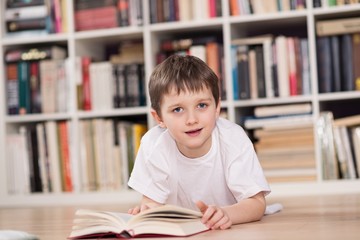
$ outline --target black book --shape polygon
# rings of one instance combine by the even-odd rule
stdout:
[[[341,36],[341,58],[342,78],[342,90],[345,91],[353,91],[355,88],[353,69],[353,61],[352,36],[351,34],[346,34]]]
[[[263,46],[259,45],[257,46],[255,46],[256,62],[257,81],[258,89],[258,97],[261,98],[265,98],[266,96],[265,76],[264,61]]]
[[[239,94],[239,98],[242,99],[250,99],[250,81],[249,70],[248,51],[248,47],[244,45],[242,46],[238,46],[237,53],[238,74],[238,78]]]
[[[331,46],[331,55],[332,65],[333,83],[332,90],[333,92],[337,92],[341,91],[341,81],[340,54],[340,44],[339,37],[337,36],[330,36]]]
[[[6,7],[9,8],[14,8],[25,7],[32,6],[43,5],[45,4],[45,0],[7,0],[6,3]]]
[[[29,19],[19,20],[15,20],[7,21],[6,24],[6,28],[7,32],[16,32],[28,30],[46,30],[47,28],[47,17],[43,18]]]
[[[317,45],[317,59],[318,79],[319,83],[318,81],[319,92],[321,93],[325,93],[332,92],[332,85],[333,80],[332,75],[331,49],[330,37],[318,37],[316,41]]]
[[[42,182],[40,174],[39,157],[36,128],[33,126],[28,126],[27,129],[27,144],[28,148],[29,162],[30,182],[31,192],[42,192]]]

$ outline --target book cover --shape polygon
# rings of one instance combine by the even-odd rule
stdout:
[[[311,93],[311,86],[310,67],[309,52],[309,48],[308,39],[306,38],[302,38],[300,39],[301,59],[301,63],[302,69],[301,67],[302,75],[302,94],[305,95],[310,95]]]
[[[317,21],[316,24],[316,32],[318,36],[325,36],[336,35],[353,33],[360,32],[360,19],[359,17],[355,17],[353,18],[344,18],[327,20]]]
[[[58,94],[57,89],[57,65],[56,60],[42,60],[44,61],[40,61],[40,66],[39,64],[40,70],[40,82],[41,106],[41,112],[44,113],[53,113],[57,112],[57,98]]]
[[[84,209],[80,209],[76,211],[73,223],[73,227],[69,237],[69,239],[91,238],[104,237],[126,238],[141,237],[176,236],[189,236],[209,230],[201,221],[202,214],[200,212],[171,205],[163,205],[142,212],[136,215],[132,215],[124,213],[105,211],[99,211]]]
[[[318,83],[319,91],[321,93],[325,93],[332,92],[333,78],[331,68],[332,70],[331,53],[331,47],[330,38],[328,37],[319,37],[316,39],[316,43],[317,49],[316,47],[317,59]]]
[[[29,75],[30,71],[29,68],[29,64],[30,63],[21,61],[22,62],[18,62],[17,66],[19,87],[19,113],[20,115],[27,114],[31,113],[31,107],[30,102],[31,104],[30,89],[30,82]]]
[[[353,50],[352,35],[350,34],[345,34],[341,36],[341,58],[340,60],[342,72],[342,90],[345,91],[351,91],[355,90],[355,85],[353,69]]]
[[[340,62],[341,56],[340,47],[340,43],[339,36],[330,36],[331,48],[331,55],[332,67],[333,83],[331,88],[332,90],[332,92],[340,92],[341,90],[341,66]]]
[[[30,30],[40,30],[47,29],[47,19],[45,16],[44,18],[24,19],[14,20],[10,20],[6,21],[6,28],[7,32],[14,32]]]
[[[282,97],[286,97],[290,96],[290,90],[289,69],[289,63],[288,59],[289,53],[287,45],[287,37],[280,35],[275,38],[275,42],[277,58],[277,72],[278,82],[279,96]]]
[[[5,11],[5,19],[6,21],[10,20],[25,19],[29,19],[46,17],[49,13],[46,5],[38,5],[36,6],[21,7],[15,8],[7,8]]]
[[[353,57],[353,70],[355,85],[355,90],[360,90],[360,33],[356,33],[352,35],[352,39]]]
[[[66,49],[62,47],[54,45],[50,46],[35,47],[27,48],[17,48],[6,51],[5,56],[5,60],[8,64],[9,63],[21,61],[37,61],[47,59],[65,59],[67,54]]]
[[[30,63],[30,85],[31,105],[31,113],[41,113],[41,94],[40,79],[39,66],[39,62],[37,61],[35,61]]]
[[[32,6],[44,5],[45,4],[45,0],[7,0],[6,3],[6,7],[9,8],[29,7]]]
[[[237,49],[237,54],[238,74],[238,84],[240,92],[239,93],[239,99],[250,99],[250,87],[249,70],[248,49],[249,48],[245,45],[239,45]]]
[[[62,189],[65,192],[72,192],[73,190],[73,182],[71,166],[71,160],[69,147],[68,124],[66,121],[59,121],[57,124],[58,141],[59,145],[59,151],[61,175]]]
[[[7,105],[7,111],[9,115],[15,115],[19,113],[19,86],[17,68],[17,64],[7,64],[5,67],[6,71],[7,83],[6,87]]]

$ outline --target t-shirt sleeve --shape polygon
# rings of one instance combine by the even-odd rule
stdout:
[[[261,166],[258,159],[252,143],[245,133],[241,131],[239,136],[241,140],[238,143],[237,154],[233,155],[228,167],[227,176],[228,185],[233,194],[237,201],[251,197],[255,195],[260,192],[264,192],[266,194],[270,193],[270,188],[267,181],[265,177]]]
[[[155,150],[156,146],[149,145],[146,138],[142,143],[140,146],[131,175],[128,182],[128,186],[140,193],[157,202],[161,203],[165,203],[168,197],[170,187],[168,182],[169,176],[168,164],[166,161],[165,152]]]

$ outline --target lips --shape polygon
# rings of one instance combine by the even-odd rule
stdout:
[[[195,136],[199,135],[202,129],[202,128],[198,129],[192,130],[185,132],[185,133],[190,136]]]

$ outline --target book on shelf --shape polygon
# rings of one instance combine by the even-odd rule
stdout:
[[[275,128],[254,129],[254,134],[255,140],[254,147],[265,175],[269,182],[281,182],[285,181],[289,182],[298,181],[316,181],[316,169],[315,150],[314,143],[315,143],[313,126],[294,126],[290,128],[282,126]]]
[[[360,177],[360,126],[358,126],[352,129],[352,139],[354,152],[354,156],[356,160],[356,168],[359,179]]]
[[[309,126],[313,125],[313,115],[310,113],[306,113],[304,114],[297,114],[281,115],[265,117],[255,117],[253,116],[245,117],[244,121],[244,125],[246,129],[267,128],[280,128],[287,127],[289,128],[303,126]]]
[[[30,84],[30,88],[31,108],[31,113],[41,113],[42,108],[41,105],[41,94],[40,79],[39,62],[35,61],[30,63],[30,80],[29,78]]]
[[[360,32],[360,18],[358,17],[355,17],[351,18],[344,18],[338,19],[324,20],[320,20],[316,22],[316,30],[317,36],[323,36],[336,35],[353,33]]]
[[[6,0],[6,7],[9,8],[29,7],[32,6],[44,5],[45,4],[45,0],[25,0],[27,1],[19,0]]]
[[[358,141],[356,133],[360,125],[359,117],[357,115],[334,119],[333,112],[326,111],[321,113],[316,125],[316,136],[320,146],[321,150],[320,152],[323,175],[323,179],[333,179],[348,178],[352,179],[359,178],[359,168],[360,160],[358,157]]]
[[[6,80],[7,106],[7,111],[9,115],[15,115],[19,113],[19,85],[17,69],[17,65],[18,64],[15,63],[11,64],[7,64],[5,68],[6,70],[6,74],[7,82]]]
[[[67,30],[68,19],[67,15],[67,1],[65,0],[38,1],[34,0],[28,1],[7,1],[7,5],[4,12],[5,16],[7,35],[11,37],[20,36],[44,34],[66,32]]]
[[[48,9],[46,5],[34,5],[36,6],[21,7],[13,8],[9,8],[5,9],[4,17],[6,21],[12,20],[25,19],[29,19],[47,17],[48,15]]]
[[[5,53],[5,62],[8,63],[16,62],[21,61],[36,61],[48,59],[65,59],[67,55],[66,49],[62,47],[55,45],[51,45],[49,46],[45,46],[26,48],[18,48],[7,50]]]
[[[136,215],[131,215],[126,213],[80,209],[76,211],[73,223],[73,227],[69,237],[69,239],[91,238],[104,237],[126,238],[143,237],[177,236],[189,236],[209,230],[201,221],[202,214],[200,212],[171,205],[163,205],[142,212]]]
[[[318,79],[318,84],[319,92],[322,93],[332,92],[334,90],[332,89],[333,83],[332,72],[331,51],[331,45],[330,38],[328,37],[318,37],[316,40],[317,49],[316,47],[318,61],[317,59]],[[338,67],[339,65],[340,67],[340,61],[339,63]]]
[[[164,22],[184,21],[195,20],[203,20],[217,17],[221,16],[222,12],[222,6],[221,1],[217,0],[201,0],[197,1],[185,0],[180,1],[168,0],[150,0],[149,4],[150,6],[149,11],[150,19],[152,24]]]
[[[97,1],[91,0],[89,1],[76,1],[74,5],[75,10],[74,14],[75,20],[75,30],[78,31],[98,29],[109,28],[132,26],[139,26],[143,24],[142,9],[142,0],[119,0]]]
[[[354,52],[352,61],[353,63],[353,71],[355,83],[355,90],[360,90],[360,53],[360,33],[354,33],[352,36],[352,46],[353,52]]]
[[[286,104],[269,106],[265,106],[255,107],[254,111],[254,115],[257,117],[265,117],[277,115],[300,114],[311,113],[312,111],[312,107],[311,103],[299,103],[297,104]]]
[[[351,91],[355,90],[355,83],[353,69],[353,57],[354,51],[353,53],[352,35],[350,34],[345,34],[341,36],[341,54],[340,63],[342,71],[342,90],[347,91]]]
[[[7,190],[8,194],[13,195],[22,194],[26,194],[30,193],[29,161],[29,157],[27,153],[27,147],[26,132],[24,127],[20,127],[18,132],[16,133],[7,134],[5,140],[7,146],[5,150],[6,152],[7,179],[6,177],[7,186]]]
[[[334,119],[333,123],[335,127],[336,126],[353,126],[360,125],[360,114],[358,115],[353,115],[345,117]]]
[[[30,72],[29,67],[29,63],[27,62],[18,62],[17,65],[18,84],[19,94],[18,93],[19,98],[19,114],[22,115],[26,114],[31,113],[31,107],[30,86],[30,81],[29,74]]]
[[[320,158],[322,166],[322,179],[338,179],[339,177],[337,166],[336,152],[335,150],[334,137],[332,127],[333,116],[332,112],[322,112],[319,118],[316,123],[316,134],[320,147]]]
[[[78,31],[97,29],[112,28],[118,27],[118,14],[116,5],[114,5],[97,8],[84,9],[75,11],[74,17],[75,23],[75,30]]]
[[[330,42],[331,48],[330,52],[331,56],[332,76],[332,82],[331,86],[328,87],[329,88],[331,87],[331,91],[335,92],[339,92],[342,88],[341,83],[342,82],[341,77],[341,69],[340,58],[341,54],[340,43],[340,37],[335,35],[331,36],[330,37]]]

